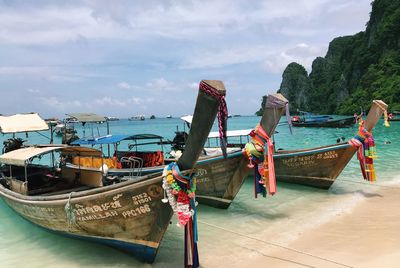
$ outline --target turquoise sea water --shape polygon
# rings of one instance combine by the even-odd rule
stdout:
[[[247,180],[229,209],[221,210],[201,205],[198,208],[200,261],[210,263],[219,258],[227,259],[226,267],[230,267],[229,262],[235,263],[244,255],[250,257],[257,252],[255,242],[250,237],[256,237],[265,241],[285,245],[300,236],[304,231],[309,230],[327,221],[336,215],[349,212],[361,200],[368,200],[370,191],[383,186],[388,187],[400,183],[399,169],[400,161],[400,122],[392,122],[391,128],[385,128],[381,119],[374,131],[379,159],[375,160],[378,180],[374,185],[363,181],[356,157],[352,160],[328,191],[297,185],[278,183],[278,193],[272,197],[254,199],[252,180]],[[183,258],[183,231],[173,223],[169,226],[154,264],[145,264],[128,255],[108,247],[84,241],[63,237],[46,231],[26,221],[14,213],[4,202],[0,200],[0,253],[1,267],[153,267],[181,267]],[[348,140],[357,132],[357,127],[341,129],[307,128],[294,128],[294,135],[290,134],[287,126],[282,125],[277,128],[278,133],[275,138],[277,148],[292,149],[308,148],[336,143],[336,139],[342,137]],[[137,121],[122,120],[110,122],[112,133],[153,133],[172,139],[177,126],[183,131],[183,124],[178,118]],[[260,118],[254,116],[229,118],[229,130],[253,128]],[[19,136],[33,143],[48,143],[47,139],[35,133],[30,133],[27,139],[24,134]],[[240,254],[232,249],[238,246],[243,248]],[[99,132],[105,134],[105,126],[100,126]],[[1,136],[0,143],[9,136]],[[81,128],[77,134],[83,133]],[[56,138],[56,142],[60,142],[60,138]]]

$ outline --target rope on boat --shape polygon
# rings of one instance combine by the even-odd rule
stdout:
[[[376,154],[375,141],[373,137],[372,132],[369,132],[365,127],[365,122],[360,117],[359,127],[358,131],[355,137],[348,142],[351,146],[357,150],[357,157],[359,161],[362,174],[364,179],[372,182],[376,181],[376,177],[375,170],[373,162],[373,159],[377,158]]]
[[[247,246],[240,245],[241,247],[246,249],[250,251],[255,251],[259,254],[268,258],[275,259],[290,263],[296,264],[300,266],[308,267],[312,268],[316,268],[316,266],[314,266],[302,263],[292,260],[279,257],[275,256],[268,255],[261,252],[256,249],[245,247]]]
[[[336,181],[341,181],[351,183],[362,184],[360,185],[379,187],[395,189],[400,189],[400,186],[396,186],[386,185],[378,184],[376,183],[372,184],[356,181],[349,180],[343,179],[336,179]]]
[[[295,249],[275,243],[267,241],[262,240],[258,238],[254,237],[244,234],[231,230],[209,223],[199,220],[197,221],[200,223],[202,223],[211,227],[212,227],[240,236],[253,240],[266,244],[281,248],[287,250],[294,252],[312,257],[318,259],[345,267],[352,267],[352,266],[335,261],[324,257],[322,257],[309,253]]]
[[[249,163],[247,166],[250,168],[254,168],[254,194],[256,199],[259,192],[266,198],[267,193],[267,189],[270,195],[274,195],[276,192],[276,183],[274,163],[273,157],[273,153],[274,149],[272,141],[266,132],[260,124],[258,124],[255,129],[250,132],[251,141],[247,143],[245,147],[242,152],[245,157],[249,159]],[[261,168],[257,165],[262,163]]]
[[[71,227],[71,225],[76,223],[76,217],[73,209],[71,203],[70,205],[70,201],[74,192],[70,192],[68,200],[64,208],[65,212],[66,212],[68,227]]]
[[[199,259],[197,247],[198,236],[197,231],[197,220],[195,199],[196,183],[196,179],[192,176],[194,175],[186,176],[180,172],[178,164],[174,163],[171,163],[164,168],[163,173],[163,177],[164,199],[161,201],[165,203],[168,201],[172,209],[178,220],[178,226],[184,228],[185,238],[184,248],[185,252],[184,266],[187,268],[195,268],[199,267]]]
[[[214,90],[214,88],[203,81],[201,81],[198,89],[218,100],[219,104],[218,111],[218,127],[220,139],[220,144],[221,148],[224,158],[228,157],[227,156],[226,147],[227,149],[227,136],[226,132],[227,130],[227,126],[228,112],[224,94],[221,94]]]

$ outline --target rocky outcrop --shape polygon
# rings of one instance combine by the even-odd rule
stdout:
[[[388,103],[392,110],[400,110],[400,1],[376,0],[372,4],[372,11],[365,31],[350,36],[338,37],[331,41],[326,55],[315,59],[312,64],[312,69],[309,75],[304,67],[294,62],[289,64],[283,72],[281,85],[278,91],[290,101],[292,113],[298,109],[317,113],[334,114],[352,114],[360,111],[360,107],[364,109],[368,109],[372,99],[381,99]]]

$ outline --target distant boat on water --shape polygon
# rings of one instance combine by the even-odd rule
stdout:
[[[166,118],[172,118],[172,115],[167,115]]]
[[[130,121],[143,120],[141,121],[145,120],[145,116],[143,115],[138,115],[128,118],[129,122]]]
[[[173,198],[169,185],[167,201],[163,187],[168,183],[162,173],[155,173],[145,176],[128,176],[124,178],[107,178],[103,163],[104,159],[102,152],[95,149],[81,146],[70,146],[49,144],[25,147],[0,155],[0,162],[3,166],[0,183],[0,197],[18,214],[34,224],[56,233],[101,243],[117,248],[148,262],[153,262],[166,230],[170,224],[173,213]],[[218,110],[219,101],[215,96],[225,95],[225,89],[221,81],[211,81],[213,92],[206,97],[200,87],[195,110],[194,122],[187,141],[187,149],[170,171],[190,183],[188,175],[192,170],[201,152]],[[192,226],[197,223],[191,219],[185,218],[183,224],[187,229],[185,237],[185,267],[198,267],[197,242]],[[65,160],[77,157],[85,157],[92,162],[96,158],[102,162],[100,169],[77,167],[69,165]],[[28,126],[16,129],[14,124],[1,124],[1,132],[11,129],[8,133],[47,130],[48,126],[44,122],[39,128]],[[182,191],[186,198],[192,199],[187,211],[192,219],[195,199]],[[42,162],[35,161],[45,155]],[[171,206],[166,203],[171,202]]]
[[[156,118],[155,115],[151,115],[150,118],[151,119],[155,119]]]
[[[292,125],[295,127],[323,127],[338,128],[349,127],[353,126],[356,122],[356,118],[353,116],[344,118],[336,119],[328,115],[315,115],[311,113],[307,112],[299,111],[300,115],[293,116],[292,121]]]
[[[388,120],[391,121],[400,121],[400,112],[398,111],[395,111],[391,112],[388,116]]]
[[[107,116],[105,117],[107,121],[118,121],[119,119],[119,118],[111,116]]]
[[[43,120],[50,126],[56,126],[60,121],[58,118],[54,117],[52,118],[47,118]]]

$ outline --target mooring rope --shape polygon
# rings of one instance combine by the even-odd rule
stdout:
[[[338,179],[335,181],[341,181],[346,182],[359,184],[367,186],[381,187],[386,188],[396,189],[400,189],[400,186],[386,185],[379,184],[375,183],[367,183],[356,181],[349,180],[343,179]]]
[[[280,260],[282,261],[291,263],[296,264],[300,266],[308,267],[312,268],[316,268],[316,266],[312,266],[307,264],[302,263],[288,259],[283,258],[275,256],[268,255],[261,252],[256,249],[250,248],[240,245],[240,247],[244,248],[250,251],[255,251],[259,254],[268,258],[270,258]]]
[[[253,240],[266,244],[281,248],[287,250],[294,252],[312,257],[318,259],[345,267],[353,267],[348,265],[323,257],[322,257],[309,253],[295,249],[275,243],[267,241],[262,240],[258,238],[254,237],[244,234],[231,230],[209,223],[200,220],[196,220],[200,223],[231,233],[240,236]]]
[[[72,194],[75,192],[70,192],[68,200],[64,208],[66,214],[68,227],[69,228],[74,224],[76,223],[76,217],[72,206],[70,202],[72,197]]]

